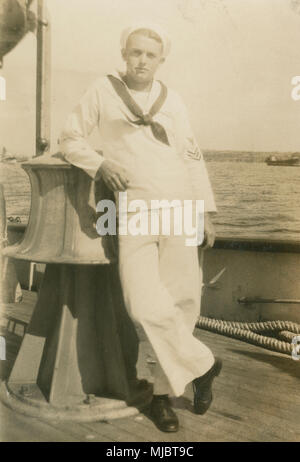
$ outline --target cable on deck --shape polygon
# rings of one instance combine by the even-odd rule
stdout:
[[[289,321],[280,321],[282,320],[248,323],[250,322],[239,322],[219,320],[200,316],[196,324],[196,327],[221,334],[237,339],[281,353],[290,355],[296,346],[291,342],[294,337],[300,334],[300,325]],[[268,333],[277,335],[278,338],[267,336]],[[261,335],[262,332],[266,335]]]

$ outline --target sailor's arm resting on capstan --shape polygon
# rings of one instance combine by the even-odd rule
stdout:
[[[113,191],[125,191],[129,182],[128,176],[126,170],[119,164],[111,159],[105,159],[102,154],[92,148],[88,139],[94,128],[99,126],[101,114],[101,98],[96,81],[85,93],[76,107],[68,117],[66,123],[59,140],[61,151],[66,161],[82,169],[94,180],[98,180],[101,176],[109,188]]]
[[[93,84],[86,92],[77,105],[68,117],[60,137],[59,141],[61,152],[66,160],[70,163],[82,169],[94,180],[100,167],[104,160],[103,156],[93,149],[87,139],[95,127],[99,125],[100,117],[100,105],[99,96],[95,86]]]

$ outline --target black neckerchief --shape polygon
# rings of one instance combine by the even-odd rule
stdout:
[[[139,105],[136,103],[128,91],[124,82],[112,75],[107,76],[116,92],[133,115],[137,117],[137,120],[132,120],[128,119],[132,124],[139,125],[150,126],[154,137],[163,143],[169,145],[169,142],[166,131],[162,125],[157,122],[153,121],[153,116],[159,112],[165,101],[167,96],[167,88],[160,80],[161,90],[160,94],[157,99],[152,106],[148,114],[143,114],[143,112]]]

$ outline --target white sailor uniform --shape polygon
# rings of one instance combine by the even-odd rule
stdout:
[[[137,126],[130,122],[134,117],[115,91],[107,77],[97,79],[68,118],[60,139],[61,150],[66,160],[84,170],[94,179],[104,159],[113,159],[126,169],[129,177],[128,200],[144,200],[150,208],[152,199],[169,200],[203,199],[207,212],[216,210],[213,194],[202,154],[194,138],[187,116],[185,107],[178,95],[169,88],[166,100],[154,119],[165,128],[169,142],[168,146],[154,137],[149,126]],[[200,308],[202,269],[198,264],[198,248],[185,246],[186,236],[150,236],[119,235],[119,269],[126,307],[130,315],[142,325],[158,359],[155,376],[154,394],[170,393],[178,397],[184,392],[185,386],[195,378],[207,372],[214,363],[214,358],[209,348],[193,336],[193,330]],[[130,93],[147,113],[159,95],[162,86],[155,80],[148,96],[134,92]],[[96,126],[100,131],[102,156],[92,149],[86,138]],[[115,77],[120,79],[119,73],[114,73]]]

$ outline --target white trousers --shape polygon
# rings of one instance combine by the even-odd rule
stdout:
[[[202,268],[199,268],[198,253],[198,248],[185,246],[185,235],[177,236],[155,236],[149,235],[145,236],[119,235],[119,265],[120,275],[126,307],[131,318],[141,324],[153,348],[158,360],[155,371],[154,394],[170,394],[178,397],[184,393],[185,386],[195,378],[204,374],[210,369],[214,362],[213,354],[209,348],[193,336],[194,327],[200,312],[200,304],[202,277]]]

